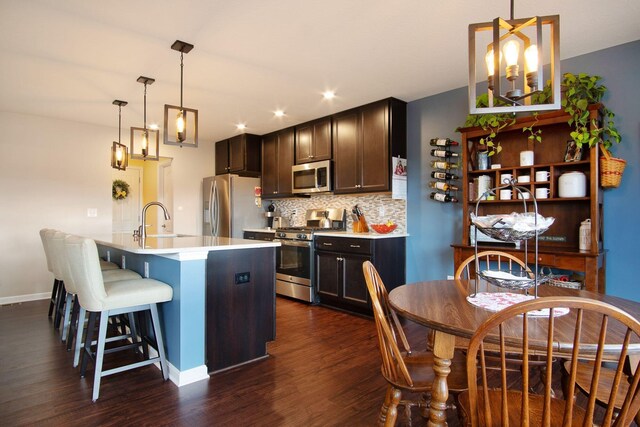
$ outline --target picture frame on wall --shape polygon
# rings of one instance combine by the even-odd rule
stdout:
[[[582,148],[577,146],[574,140],[567,141],[567,145],[565,154],[564,159],[565,162],[576,162],[581,160],[582,156]]]

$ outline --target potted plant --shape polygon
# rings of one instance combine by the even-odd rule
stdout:
[[[479,144],[485,147],[482,151],[486,151],[489,157],[501,152],[502,148],[499,142],[495,141],[496,136],[502,129],[515,123],[515,117],[511,114],[506,113],[501,114],[487,113],[483,114],[468,114],[465,123],[462,127],[480,127],[484,130],[490,133],[479,140]],[[489,107],[488,94],[484,93],[475,98],[477,107]],[[460,127],[455,130],[459,132],[461,128]]]
[[[572,128],[570,135],[572,139],[579,148],[586,144],[590,149],[598,144],[604,156],[600,158],[601,174],[601,187],[619,187],[622,173],[626,164],[625,160],[612,157],[609,152],[610,147],[615,143],[621,143],[621,137],[615,126],[614,120],[615,114],[603,105],[600,110],[602,117],[602,126],[599,126],[596,120],[590,120],[588,108],[590,104],[600,103],[607,90],[606,86],[600,83],[601,76],[595,75],[564,73],[562,83],[563,97],[561,102],[563,110],[570,115],[568,123]]]

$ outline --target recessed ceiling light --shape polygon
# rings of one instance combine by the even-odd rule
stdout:
[[[246,124],[242,123],[240,123],[236,124],[237,131],[238,130],[245,130],[246,128]]]
[[[274,111],[274,115],[277,117],[283,117],[285,114],[286,113],[282,110],[279,109]]]
[[[323,97],[328,100],[333,99],[335,96],[335,92],[330,90],[326,90],[328,91],[323,92]]]

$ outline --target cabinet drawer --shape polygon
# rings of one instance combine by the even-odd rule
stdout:
[[[538,257],[537,261],[539,265],[555,266],[557,261],[556,260],[556,255],[547,253],[538,253]],[[529,253],[527,262],[530,264],[534,264],[536,262],[535,253]]]
[[[372,241],[368,239],[346,238],[335,238],[322,236],[315,239],[315,246],[316,250],[330,251],[335,252],[342,252],[360,254],[372,254]]]

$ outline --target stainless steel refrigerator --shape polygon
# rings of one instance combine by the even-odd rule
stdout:
[[[203,178],[204,213],[203,218],[203,234],[221,237],[243,238],[243,228],[263,228],[265,225],[264,210],[255,204],[255,187],[260,187],[260,179],[227,174]]]

